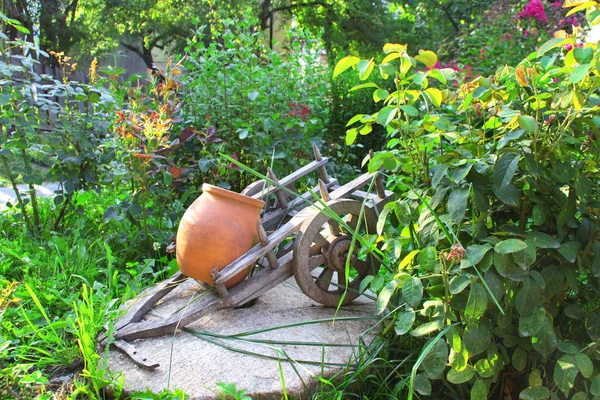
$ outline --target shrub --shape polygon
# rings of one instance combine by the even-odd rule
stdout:
[[[519,393],[520,398],[583,398],[600,395],[598,343],[600,336],[600,282],[599,197],[600,121],[595,112],[600,103],[597,62],[600,56],[596,45],[573,47],[576,38],[568,36],[552,39],[516,67],[501,67],[494,76],[463,82],[457,90],[447,88],[454,72],[435,68],[437,56],[431,51],[420,51],[416,57],[409,57],[406,46],[388,43],[384,48],[387,57],[377,66],[371,61],[347,56],[336,65],[336,75],[353,66],[364,80],[374,71],[394,78],[394,88],[375,86],[373,96],[383,99],[382,108],[374,114],[360,114],[352,118],[346,139],[349,144],[373,123],[384,126],[388,134],[387,150],[378,152],[369,162],[369,171],[385,168],[399,199],[387,205],[380,216],[380,232],[392,259],[398,265],[396,274],[373,279],[371,288],[379,291],[378,311],[392,310],[395,341],[411,337],[422,346],[421,360],[412,368],[410,399],[413,389],[425,396],[444,389],[434,383],[443,382],[453,397],[478,399]],[[387,220],[391,225],[384,231],[382,223]]]
[[[226,20],[225,30],[207,46],[200,30],[188,43],[184,65],[186,70],[182,77],[184,105],[185,123],[200,129],[214,129],[215,135],[223,140],[219,150],[256,169],[264,170],[273,163],[273,169],[281,175],[287,175],[310,159],[312,143],[321,143],[328,117],[326,68],[322,64],[312,41],[302,43],[290,36],[289,50],[284,54],[279,54],[269,49],[263,40],[262,34],[255,30],[256,20]],[[238,189],[248,184],[238,170],[228,165],[215,165],[214,160],[202,158],[200,166],[202,173],[215,169],[222,182]]]

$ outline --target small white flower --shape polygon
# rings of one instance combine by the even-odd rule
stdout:
[[[153,244],[153,248],[155,251],[159,251],[161,248],[161,243],[159,242],[154,242]]]

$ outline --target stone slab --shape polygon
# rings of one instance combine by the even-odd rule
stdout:
[[[186,332],[178,332],[175,336],[137,340],[132,342],[140,355],[160,364],[156,370],[142,369],[115,348],[110,351],[107,359],[109,368],[114,373],[123,372],[125,388],[128,392],[150,390],[157,393],[165,389],[181,389],[193,399],[217,399],[217,382],[234,383],[238,389],[246,389],[252,398],[269,399],[281,399],[283,381],[289,397],[309,398],[317,383],[316,375],[330,376],[352,361],[358,350],[359,335],[363,334],[363,340],[370,340],[372,336],[364,332],[376,322],[372,320],[336,321],[302,325],[268,331],[245,337],[248,341],[234,340],[230,338],[212,338],[222,344],[215,344]],[[341,308],[336,315],[335,309],[324,307],[302,294],[293,277],[262,295],[252,307],[226,310],[205,317],[189,325],[193,329],[220,335],[231,335],[274,327],[336,317],[373,317],[375,312],[375,301],[362,296],[349,305]],[[149,313],[149,318],[161,318],[186,305],[192,295],[203,287],[189,279]],[[306,342],[351,345],[344,347],[281,344],[281,342]],[[240,350],[275,358],[267,359],[255,355],[243,354]],[[253,343],[248,340],[270,340],[276,343]],[[339,365],[323,366],[322,361]]]

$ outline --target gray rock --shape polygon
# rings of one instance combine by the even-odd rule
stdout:
[[[284,385],[288,396],[307,398],[317,385],[316,375],[330,376],[352,361],[358,347],[307,346],[296,344],[276,344],[282,342],[305,342],[356,345],[361,334],[375,323],[374,319],[367,320],[339,321],[300,325],[242,337],[238,340],[210,337],[205,340],[186,332],[180,332],[173,336],[139,340],[132,342],[140,355],[160,364],[157,369],[151,371],[140,368],[118,350],[110,350],[108,358],[108,366],[113,373],[123,372],[126,392],[149,390],[158,393],[165,389],[182,389],[193,399],[217,399],[217,382],[234,383],[238,390],[245,389],[251,398],[270,399],[281,399]],[[323,319],[330,319],[336,316],[335,309],[320,306],[302,293],[293,278],[265,293],[252,307],[227,310],[207,316],[193,323],[188,327],[218,335],[230,335],[273,327]],[[171,294],[164,302],[149,313],[149,318],[163,317],[186,305],[190,295],[199,285],[189,280]],[[373,317],[375,310],[375,302],[362,296],[353,303],[338,310],[337,317]],[[243,354],[239,351],[249,352],[276,358],[268,360],[255,355]],[[254,343],[249,341],[258,339],[270,340],[278,343]],[[332,366],[322,365],[322,360],[338,365]],[[368,333],[362,337],[367,341],[372,338]]]

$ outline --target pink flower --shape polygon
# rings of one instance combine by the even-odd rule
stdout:
[[[521,19],[534,19],[540,23],[547,23],[548,19],[545,13],[544,5],[541,0],[530,0],[526,5],[524,9],[518,14]]]

